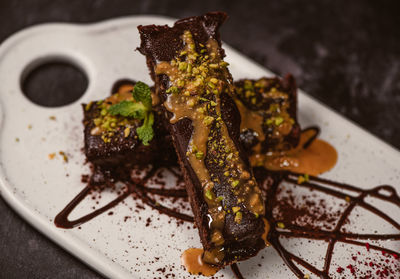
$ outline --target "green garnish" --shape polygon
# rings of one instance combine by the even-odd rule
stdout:
[[[195,153],[195,157],[200,160],[201,159],[203,158],[204,154],[202,151],[199,151]]]
[[[204,124],[208,126],[208,125],[212,124],[213,120],[214,122],[214,117],[210,116],[205,116],[203,122]]]
[[[242,219],[242,212],[238,211],[237,213],[236,211],[235,217],[234,219],[236,223],[240,224]]]
[[[241,208],[238,206],[234,206],[236,207],[232,207],[232,209],[233,213],[237,213]]]
[[[154,131],[152,127],[152,126],[154,122],[154,114],[151,112],[150,112],[144,120],[143,125],[137,128],[136,131],[140,140],[141,140],[144,145],[149,145],[149,142],[153,139],[154,135]]]
[[[284,119],[281,117],[276,117],[275,120],[275,125],[278,126],[284,122]]]
[[[146,84],[140,81],[135,84],[132,94],[133,94],[133,96],[137,102],[142,102],[143,104],[146,108],[151,110],[152,104],[151,92],[150,87]]]
[[[126,101],[123,101],[111,106],[108,110],[111,115],[120,115],[124,117],[128,117],[136,119],[144,119],[147,111],[146,107],[141,103],[140,102]]]
[[[108,112],[112,115],[120,115],[124,117],[128,117],[136,119],[143,120],[143,124],[136,129],[137,135],[144,145],[148,145],[154,136],[154,131],[152,126],[154,122],[154,115],[152,111],[152,104],[151,91],[149,86],[144,83],[139,81],[135,85],[132,94],[135,100],[136,101],[122,101],[116,104],[109,107]]]
[[[205,196],[210,200],[214,199],[213,198],[213,196],[211,190],[207,190],[205,193]]]
[[[239,180],[234,180],[231,184],[234,189],[239,183]]]
[[[279,228],[284,229],[285,228],[285,224],[281,222],[278,222],[277,225]]]

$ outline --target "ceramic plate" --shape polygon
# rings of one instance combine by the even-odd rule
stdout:
[[[112,214],[103,214],[78,228],[68,230],[56,228],[53,222],[56,214],[85,186],[81,181],[81,174],[90,173],[81,149],[83,144],[81,103],[103,98],[108,95],[111,87],[117,79],[128,78],[151,83],[143,55],[134,50],[139,44],[139,37],[136,27],[141,24],[171,24],[174,20],[158,16],[131,16],[88,25],[58,24],[45,24],[23,30],[14,35],[0,46],[1,150],[0,156],[1,172],[1,193],[4,199],[24,218],[39,230],[61,246],[106,276],[113,278],[171,278],[173,273],[177,278],[191,278],[180,264],[180,254],[189,247],[200,247],[199,237],[192,224],[177,222],[146,206],[141,210],[136,210],[137,206],[143,206],[140,201],[129,198],[123,203],[112,209]],[[302,126],[317,125],[322,129],[321,138],[328,141],[336,147],[339,157],[337,165],[323,177],[360,186],[366,189],[381,184],[391,184],[400,192],[400,157],[399,152],[300,91],[299,96],[299,119]],[[81,68],[89,78],[89,85],[83,96],[71,105],[55,108],[46,108],[33,104],[21,93],[20,82],[26,73],[39,64],[59,59],[71,62]],[[239,264],[241,270],[246,278],[295,278],[274,249],[263,249],[256,257]],[[260,66],[224,44],[231,72],[235,78],[270,76],[271,72]],[[311,263],[323,261],[324,243],[293,242],[287,244]],[[114,197],[116,193],[105,191],[101,200],[88,198],[72,213],[71,218],[80,216],[99,206],[96,202],[104,203]],[[365,211],[357,210],[351,229],[375,232],[377,225]],[[340,245],[343,249],[335,250],[335,257],[343,261],[353,252],[353,248]],[[400,209],[381,202],[379,207],[388,211],[399,222]],[[383,222],[379,227],[379,233],[399,233],[396,229]],[[233,278],[231,270],[227,268],[215,274],[217,278]],[[400,242],[384,241],[383,246],[400,251]],[[59,154],[59,150],[65,152],[70,159],[66,164]],[[47,156],[52,153],[58,153],[53,160]],[[347,268],[342,274],[350,274]],[[55,121],[49,118],[56,115]]]

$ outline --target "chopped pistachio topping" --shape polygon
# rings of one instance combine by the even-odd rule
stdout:
[[[213,199],[213,195],[211,190],[207,190],[205,193],[205,196],[210,200],[212,200]]]
[[[236,206],[234,207],[232,207],[232,209],[233,213],[237,213],[240,209],[240,207]]]
[[[275,118],[275,125],[277,126],[281,125],[284,121],[284,119],[283,118],[278,116],[278,117]]]
[[[305,183],[303,182],[308,182],[309,180],[309,175],[307,174],[302,175],[304,176],[300,175],[299,176],[297,180],[297,183],[300,184]]]
[[[234,219],[236,223],[240,224],[242,219],[242,212],[238,211],[237,213],[236,211],[235,218],[236,219]]]
[[[284,223],[280,222],[277,223],[277,227],[278,227],[282,229],[286,228],[285,227]]]
[[[198,153],[197,151],[195,155],[196,157],[196,158],[200,160],[201,159],[204,157],[204,153],[202,151],[198,151]]]
[[[231,184],[234,189],[239,183],[239,180],[234,180]]]
[[[124,130],[124,136],[125,138],[129,136],[130,132],[130,127],[126,127]]]
[[[208,116],[204,117],[204,121],[203,119],[204,124],[208,126],[209,125],[211,125],[214,120],[214,117],[210,116]]]

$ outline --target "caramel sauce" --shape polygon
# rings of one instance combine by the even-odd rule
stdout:
[[[286,152],[276,153],[271,152],[266,154],[257,154],[250,156],[250,161],[253,166],[263,166],[268,169],[277,171],[288,170],[298,173],[304,173],[312,175],[318,175],[331,169],[335,166],[338,157],[337,152],[334,147],[324,140],[317,139],[313,140],[307,148],[302,148],[311,138],[315,136],[315,131],[311,129],[307,130],[304,130],[301,135],[299,145],[295,148]]]
[[[151,95],[152,101],[152,105],[153,107],[159,105],[161,101],[160,100],[159,96],[152,90]]]
[[[269,241],[268,240],[268,234],[270,230],[270,225],[266,218],[263,218],[264,224],[265,224],[264,231],[264,232],[261,237],[264,241],[266,246],[267,247],[271,245]]]
[[[208,183],[206,182],[210,180],[210,177],[208,171],[204,163],[204,158],[196,159],[196,152],[202,152],[202,154],[206,154],[206,146],[209,133],[210,127],[204,123],[204,115],[198,111],[193,108],[189,103],[194,102],[195,97],[190,97],[186,102],[181,100],[178,94],[170,94],[164,104],[167,110],[173,113],[173,116],[170,120],[171,123],[175,123],[180,120],[187,117],[192,120],[193,130],[192,137],[189,144],[188,157],[191,164],[197,176],[202,184]]]
[[[181,259],[181,263],[190,274],[195,275],[213,276],[219,269],[216,267],[208,264],[203,261],[203,249],[197,248],[190,248],[186,250],[182,253]]]
[[[247,130],[247,129],[251,129],[255,132],[257,133],[257,137],[259,141],[263,141],[265,139],[265,135],[262,126],[263,120],[263,116],[258,113],[260,112],[252,110],[251,110],[246,107],[241,101],[236,98],[235,101],[240,113],[241,117],[240,131],[243,132]]]
[[[155,71],[156,75],[164,74],[168,76],[170,84],[166,91],[167,97],[163,107],[173,114],[169,123],[175,123],[182,119],[187,118],[192,121],[193,131],[186,152],[186,157],[200,182],[203,188],[204,199],[208,206],[209,225],[211,232],[210,236],[214,246],[203,253],[203,261],[218,265],[224,260],[224,240],[222,232],[224,228],[226,213],[219,198],[213,190],[215,183],[224,184],[231,187],[232,191],[237,198],[236,206],[240,210],[235,212],[235,222],[240,223],[242,219],[241,205],[255,214],[262,215],[266,212],[261,197],[261,192],[254,178],[245,168],[245,164],[241,159],[236,146],[230,137],[227,127],[221,116],[221,99],[220,95],[226,92],[230,94],[234,89],[232,85],[230,75],[226,68],[226,64],[221,58],[218,42],[212,39],[207,40],[206,46],[199,44],[200,51],[196,52],[196,46],[191,33],[186,30],[182,36],[184,48],[171,62],[163,61],[157,64]],[[204,160],[210,168],[223,169],[224,176],[220,178],[211,176]]]
[[[107,103],[111,103],[113,105],[125,100],[133,100],[132,89],[133,91],[134,86],[132,85],[122,85],[117,92],[109,97],[105,100]]]

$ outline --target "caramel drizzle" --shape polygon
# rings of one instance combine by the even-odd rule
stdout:
[[[214,246],[211,251],[205,251],[204,258],[208,263],[219,264],[224,258],[223,246],[224,242],[223,233],[226,212],[230,212],[231,208],[224,208],[221,203],[223,196],[217,197],[214,188],[215,183],[230,185],[232,193],[236,196],[236,205],[231,207],[235,215],[235,221],[240,224],[242,218],[241,205],[255,215],[264,215],[264,207],[261,201],[261,192],[251,174],[247,171],[244,163],[241,159],[238,151],[230,136],[225,123],[222,119],[221,110],[221,94],[232,94],[233,89],[230,76],[225,63],[222,59],[217,41],[211,38],[206,42],[206,49],[203,45],[198,44],[201,49],[196,53],[196,45],[190,32],[186,30],[182,36],[184,47],[173,60],[160,62],[155,68],[155,73],[159,75],[163,74],[169,76],[169,87],[166,91],[167,98],[163,106],[174,115],[169,121],[173,124],[184,118],[190,118],[193,130],[185,156],[200,182],[203,188],[204,199],[208,206],[209,226],[211,230],[210,238]],[[214,173],[210,174],[209,167],[219,170]],[[224,173],[219,177],[219,172]]]
[[[265,135],[263,129],[262,123],[264,122],[264,117],[257,111],[252,110],[247,108],[238,98],[235,98],[235,102],[237,106],[241,116],[240,130],[241,132],[245,132],[246,130],[250,129],[256,132],[258,141],[262,143],[265,139]]]
[[[286,170],[298,173],[306,173],[312,175],[318,175],[329,170],[335,166],[338,157],[335,148],[325,141],[317,138],[319,131],[319,127],[310,127],[303,130],[300,136],[300,141],[297,147],[286,151],[278,152],[280,151],[263,153],[258,153],[251,155],[249,159],[253,167],[260,166],[272,171],[277,171]]]

